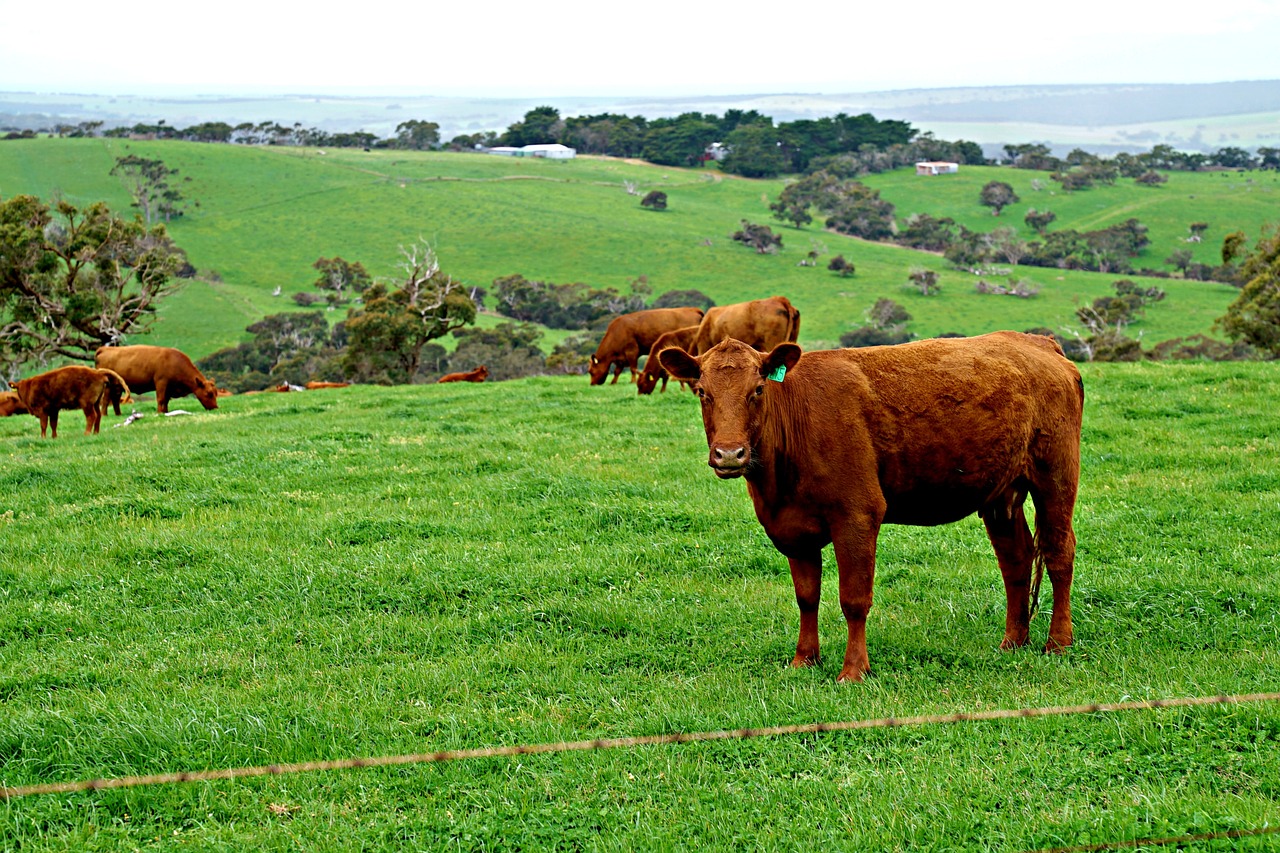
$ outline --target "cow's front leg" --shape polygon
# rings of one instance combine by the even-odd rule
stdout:
[[[820,600],[822,561],[820,550],[800,558],[789,558],[790,569],[800,614],[800,626],[796,652],[791,667],[802,667],[818,664],[820,656],[820,644],[818,632],[818,615]]]
[[[847,624],[848,636],[844,662],[837,680],[859,682],[870,669],[866,640],[866,618],[872,606],[875,553],[878,523],[863,523],[858,525],[857,531],[845,533],[834,541],[839,578],[839,593],[841,608]]]

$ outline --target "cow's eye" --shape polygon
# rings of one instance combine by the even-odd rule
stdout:
[[[756,387],[756,388],[754,393],[756,397],[762,396],[765,390],[764,385],[760,385]]]
[[[705,390],[700,387],[695,389],[696,395],[701,399],[705,401],[707,399],[706,396]]]

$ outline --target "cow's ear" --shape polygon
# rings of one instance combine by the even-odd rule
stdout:
[[[658,355],[658,359],[663,368],[676,380],[692,383],[697,382],[700,377],[700,366],[697,359],[678,347],[669,347],[661,351]]]
[[[784,342],[775,347],[772,351],[765,356],[761,368],[762,375],[769,378],[776,376],[780,377],[793,368],[799,360],[802,354],[801,348],[794,343]]]

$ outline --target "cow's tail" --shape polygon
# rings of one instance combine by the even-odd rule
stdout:
[[[105,375],[107,394],[111,402],[119,402],[128,403],[132,402],[131,392],[126,382],[119,374],[112,370],[104,368],[98,368]]]
[[[1039,593],[1045,569],[1045,560],[1040,544],[1039,529],[1032,536],[1032,576],[1029,588],[1028,605],[1028,621],[1033,620],[1038,611],[1039,603]]]
[[[800,328],[800,312],[787,300],[786,312],[788,316],[788,331],[786,340],[790,342],[797,342]]]

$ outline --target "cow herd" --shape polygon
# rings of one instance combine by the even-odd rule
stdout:
[[[1026,646],[1044,571],[1052,585],[1053,610],[1044,651],[1059,652],[1073,643],[1070,597],[1076,541],[1072,521],[1078,482],[1084,392],[1080,374],[1052,338],[1012,332],[866,348],[803,352],[797,344],[800,314],[784,296],[719,307],[650,309],[612,320],[589,366],[592,386],[629,368],[641,394],[672,378],[691,388],[699,400],[708,447],[708,464],[720,479],[744,478],[758,520],[776,549],[788,559],[801,618],[793,667],[819,661],[818,617],[823,548],[833,545],[847,638],[839,681],[860,681],[870,670],[866,639],[879,532],[883,524],[940,525],[976,514],[982,519],[1003,579],[1007,607],[1002,650]],[[29,412],[56,431],[59,410],[80,408],[86,415],[86,434],[97,431],[106,407],[128,400],[130,392],[155,390],[160,413],[172,398],[194,394],[207,410],[216,408],[217,389],[182,352],[163,346],[100,347],[95,367],[67,366],[12,383],[13,391],[0,394],[0,415]],[[488,371],[482,366],[438,381],[485,381]],[[1023,509],[1028,496],[1035,510],[1033,535]],[[648,355],[643,372],[636,370],[642,354]]]
[[[185,354],[174,348],[144,345],[101,347],[95,352],[95,368],[74,365],[57,368],[10,384],[12,391],[0,393],[0,416],[28,413],[39,418],[42,438],[46,437],[48,427],[52,428],[52,438],[56,438],[59,411],[79,408],[86,416],[85,435],[99,433],[102,416],[110,405],[119,416],[121,403],[131,401],[131,392],[141,393],[155,391],[158,412],[167,413],[170,399],[194,394],[205,409],[216,409],[218,392],[215,383],[205,377]]]

